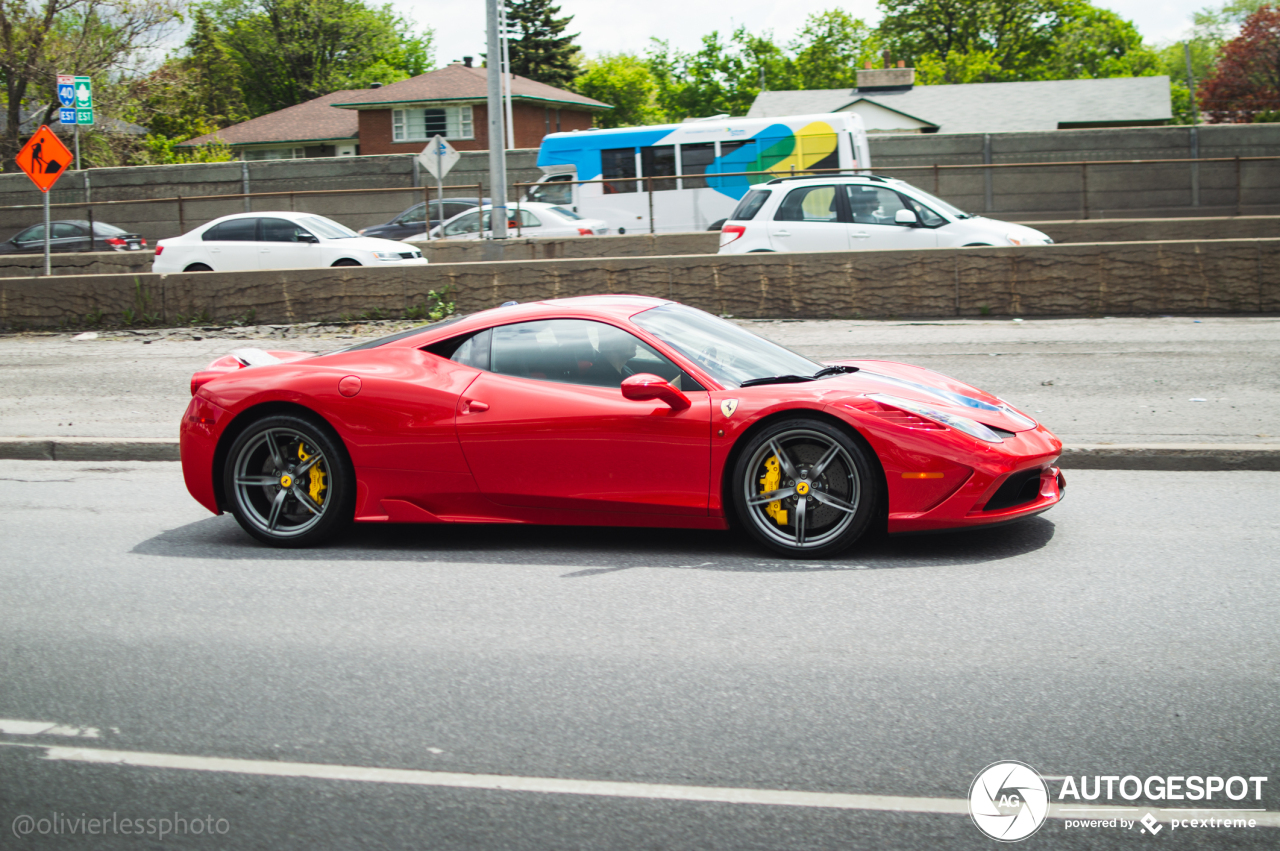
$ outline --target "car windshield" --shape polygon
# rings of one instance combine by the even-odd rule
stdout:
[[[560,206],[550,208],[556,213],[570,220],[581,220],[582,217],[569,208]]]
[[[919,188],[909,184],[904,184],[910,187],[912,193],[916,199],[944,213],[959,219],[971,218],[971,214],[966,213],[953,205]]]
[[[668,304],[647,310],[632,318],[634,323],[659,338],[727,386],[741,386],[743,382],[777,376],[813,376],[823,365],[710,314],[684,305]]]
[[[300,217],[299,221],[314,233],[324,238],[333,239],[340,239],[358,237],[357,233],[334,221],[320,216],[311,215]]]

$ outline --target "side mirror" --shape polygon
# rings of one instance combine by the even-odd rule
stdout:
[[[661,400],[675,410],[683,410],[691,407],[691,401],[679,390],[657,375],[643,373],[630,376],[622,381],[621,388],[624,398],[635,401]]]
[[[913,211],[906,209],[899,209],[895,215],[895,223],[901,225],[915,225],[919,223],[918,215]]]
[[[312,234],[300,234],[298,239],[302,242],[313,244],[317,244],[319,242],[319,238]]]

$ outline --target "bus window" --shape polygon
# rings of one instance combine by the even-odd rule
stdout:
[[[601,176],[605,179],[628,178],[636,177],[635,148],[606,149],[601,151],[602,172]],[[637,185],[638,181],[629,180],[603,184],[605,194],[638,192]]]
[[[646,177],[668,177],[677,174],[676,167],[675,146],[671,145],[644,147],[640,148],[642,175]],[[652,187],[653,191],[676,190],[676,180],[652,180]],[[645,190],[649,189],[649,181],[645,181],[642,185]]]
[[[726,173],[735,173],[759,170],[757,143],[753,140],[745,141],[725,141],[720,143],[720,162],[719,171]],[[708,184],[713,188],[729,187],[740,184],[741,177],[722,180],[708,179]],[[748,182],[753,183],[773,178],[767,176],[758,179],[754,177],[748,178]]]
[[[708,166],[715,160],[715,143],[707,143],[685,144],[680,146],[680,172],[685,175],[705,174]],[[683,189],[707,188],[708,184],[705,178],[692,178],[686,177],[683,181]]]

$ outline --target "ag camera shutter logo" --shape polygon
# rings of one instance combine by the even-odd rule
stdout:
[[[974,823],[987,837],[1004,842],[1015,842],[1031,836],[1042,826],[1047,817],[1049,808],[1049,791],[1046,783],[1036,771],[1024,763],[1013,761],[1000,761],[987,767],[974,778],[969,795],[969,812]]]

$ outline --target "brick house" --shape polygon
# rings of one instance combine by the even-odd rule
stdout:
[[[488,150],[487,97],[487,69],[470,66],[470,60],[389,85],[334,93],[181,143],[178,147],[192,147],[221,139],[247,159],[266,159],[420,152],[430,137],[440,133],[459,151]],[[514,75],[512,82],[512,119],[515,148],[537,148],[547,133],[590,129],[595,114],[613,108],[590,98]]]

